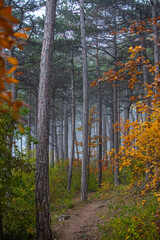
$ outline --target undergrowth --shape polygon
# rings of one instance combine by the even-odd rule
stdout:
[[[115,187],[109,189],[108,192],[102,187],[101,194],[104,199],[108,199],[109,204],[105,212],[101,216],[105,224],[98,226],[103,235],[102,240],[117,240],[121,239],[128,240],[126,239],[133,240],[143,240],[141,239],[150,240],[156,240],[160,239],[160,210],[158,202],[156,196],[152,192],[145,195],[145,199],[140,193],[136,191],[130,192],[128,191],[126,186],[121,185],[121,186],[115,188]]]
[[[71,191],[72,192],[68,193],[67,188],[68,172],[67,174],[68,166],[68,162],[66,161],[58,161],[60,162],[56,163],[54,168],[50,168],[50,205],[52,214],[51,217],[52,223],[55,223],[60,215],[64,214],[67,210],[74,207],[75,206],[75,202],[74,200],[78,193],[78,195],[80,201],[81,180],[81,162],[79,161],[75,161],[73,166],[72,183]],[[89,181],[88,192],[96,192],[97,188],[97,177],[96,164],[95,166],[94,164],[90,166],[90,172]]]

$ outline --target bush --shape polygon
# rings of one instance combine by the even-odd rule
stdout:
[[[158,204],[155,197],[150,194],[146,198],[146,200],[139,199],[134,201],[135,197],[133,195],[130,199],[124,200],[119,194],[117,202],[109,205],[109,211],[110,219],[106,219],[103,228],[101,225],[100,229],[103,231],[104,235],[102,239],[118,240],[121,239],[128,240],[126,239],[133,240],[143,240],[141,239],[151,240],[160,239],[159,230],[159,218],[160,216],[157,210]]]
[[[54,211],[62,211],[62,209],[64,209],[69,208],[72,204],[72,200],[71,202],[72,196],[72,195],[67,192],[67,176],[68,178],[67,172],[67,168],[66,163],[62,162],[57,163],[54,168],[50,168],[50,172],[49,170],[50,176],[50,196],[51,210]]]
[[[1,226],[0,226],[3,231],[4,239],[17,239],[15,240],[27,239],[32,232],[35,225],[35,220],[34,187],[34,169],[32,165],[26,160],[24,155],[19,150],[16,144],[16,139],[20,133],[15,121],[11,116],[10,111],[6,112],[0,112],[0,206]]]

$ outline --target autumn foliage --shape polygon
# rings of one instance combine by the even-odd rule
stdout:
[[[108,154],[114,166],[114,162],[118,157],[120,166],[120,171],[129,171],[131,178],[131,185],[139,185],[146,181],[145,187],[142,188],[142,195],[147,191],[154,190],[160,202],[160,200],[158,191],[160,182],[160,164],[159,160],[160,156],[160,75],[157,71],[159,64],[155,64],[148,59],[144,55],[145,48],[140,45],[136,46],[132,46],[127,50],[130,55],[127,62],[117,62],[117,70],[111,69],[104,73],[102,78],[99,79],[92,82],[91,86],[97,86],[99,82],[109,81],[114,86],[115,82],[119,81],[123,81],[127,82],[128,88],[132,88],[132,93],[134,93],[135,87],[138,83],[144,90],[144,94],[131,96],[130,101],[131,101],[131,105],[138,117],[135,121],[121,119],[120,123],[116,123],[114,127],[116,131],[121,131],[121,144],[117,157],[113,148]],[[159,29],[159,17],[156,19],[149,19],[146,21],[132,23],[129,29],[123,29],[117,34],[128,33],[132,35],[136,33],[139,38],[141,33],[150,33],[149,38],[150,41],[154,41],[155,39],[152,27],[154,23]],[[149,82],[143,82],[143,66],[147,69],[150,78]],[[159,45],[159,41],[157,39],[155,44]]]
[[[124,169],[130,169],[132,176],[132,184],[136,183],[139,185],[145,177],[147,180],[145,191],[143,193],[147,190],[158,189],[160,180],[160,165],[159,161],[160,153],[160,109],[160,85],[159,83],[160,79],[159,75],[156,76],[151,84],[146,83],[145,87],[146,91],[146,95],[143,97],[138,95],[136,98],[132,97],[130,99],[133,103],[132,107],[136,108],[137,114],[139,113],[143,115],[147,114],[145,121],[139,118],[133,122],[129,120],[125,121],[121,120],[118,131],[121,131],[122,146],[120,146],[118,156],[120,164],[120,170]],[[139,81],[139,77],[142,72],[137,68],[140,64],[146,64],[149,71],[154,75],[156,67],[151,65],[148,60],[147,62],[144,62],[142,57],[137,56],[143,48],[139,46],[134,47],[136,48],[130,47],[128,52],[131,53],[130,60],[126,64],[120,65],[121,67],[119,71],[114,75],[114,77],[121,80],[125,79],[127,73],[130,77],[128,78],[129,86],[134,89],[135,84]],[[109,153],[113,161],[115,157],[114,154],[114,149]],[[150,104],[148,104],[147,99],[150,98]],[[110,73],[106,73],[105,76],[109,74]]]
[[[14,114],[14,118],[18,118],[17,114],[19,110],[19,109],[24,103],[20,101],[13,100],[11,91],[7,91],[7,85],[10,84],[17,84],[19,81],[13,76],[13,72],[15,76],[19,74],[18,72],[15,73],[18,67],[18,61],[16,58],[9,56],[9,52],[12,48],[13,47],[17,47],[21,50],[23,50],[22,41],[22,39],[28,39],[27,35],[23,32],[14,32],[14,25],[19,23],[19,22],[12,14],[12,8],[10,7],[6,7],[3,5],[3,1],[1,0],[0,3],[0,106],[4,105],[3,106],[3,112],[7,109],[4,104],[8,106],[12,107]],[[8,70],[7,65],[11,66]],[[30,30],[28,29],[24,29],[23,31]]]

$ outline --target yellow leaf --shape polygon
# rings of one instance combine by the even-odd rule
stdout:
[[[131,237],[129,236],[128,236],[124,239],[127,240]]]
[[[142,200],[142,205],[144,205],[146,201],[147,200]]]

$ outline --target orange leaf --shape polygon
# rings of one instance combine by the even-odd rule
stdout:
[[[32,30],[28,27],[29,28],[23,28],[24,31],[28,31]]]
[[[12,57],[7,57],[7,61],[11,64],[14,65],[18,65],[18,60],[16,58]]]
[[[16,38],[19,38],[28,39],[28,36],[24,33],[17,32],[13,34]]]
[[[23,51],[24,49],[22,45],[18,44],[18,48]]]
[[[17,68],[17,66],[12,67],[6,74],[9,75],[13,73]]]
[[[0,15],[3,16],[12,23],[18,24],[19,22],[15,17],[11,15],[12,9],[12,7],[8,6],[10,7],[6,7],[0,10]]]
[[[8,78],[7,76],[6,81],[8,84],[13,83],[18,84],[16,83],[20,83],[19,82],[17,79],[9,77]]]
[[[12,96],[12,92],[11,91],[7,91],[6,93],[9,97],[11,100]]]
[[[5,86],[3,81],[0,81],[0,92],[5,90]]]
[[[0,38],[0,43],[1,47],[5,48],[10,49],[12,45],[10,44],[12,43],[3,38]]]
[[[15,104],[18,108],[22,106],[23,104],[23,102],[21,101],[16,101]]]
[[[0,96],[1,98],[5,100],[5,101],[9,103],[11,101],[10,97],[5,94],[1,93]]]
[[[16,72],[15,74],[16,76],[23,75],[23,72]]]
[[[23,125],[18,125],[20,131],[23,133],[25,132],[23,127],[21,126]]]

